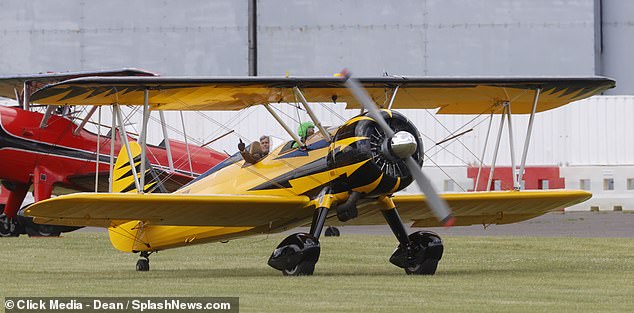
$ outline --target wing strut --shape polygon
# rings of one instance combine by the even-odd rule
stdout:
[[[519,174],[518,180],[521,184],[523,177],[525,166],[530,140],[532,133],[533,124],[537,106],[541,92],[541,88],[537,88],[535,93],[532,110],[529,120],[525,142],[522,156]]]
[[[30,87],[30,83],[28,80],[24,82],[23,93],[23,103],[22,101],[23,108],[24,110],[29,111],[30,105],[30,94],[31,92]]]
[[[506,114],[508,121],[509,142],[510,152],[511,164],[513,184],[513,190],[519,190],[520,186],[517,180],[517,175],[515,174],[516,168],[515,158],[514,139],[513,133],[512,116],[511,104],[512,103],[508,102]]]
[[[111,131],[110,150],[109,175],[109,191],[111,194],[113,190],[112,186],[113,186],[114,179],[113,175],[114,171],[114,155],[116,135],[117,131],[116,126],[115,105],[111,105],[111,126],[110,133]]]
[[[102,111],[101,106],[98,106],[98,111],[97,135],[96,157],[95,164],[95,192],[99,192],[98,185],[99,187],[99,171],[100,159],[101,137],[101,127]]]
[[[91,109],[84,118],[78,127],[73,131],[73,135],[77,136],[84,127],[95,112],[96,111],[98,106],[93,106]],[[48,109],[47,107],[47,111],[48,113]]]
[[[479,161],[480,161],[480,165],[478,171],[475,183],[474,184],[474,191],[478,191],[479,183],[482,170],[482,169],[484,165],[484,160],[488,144],[488,140],[489,140],[493,117],[494,112],[492,111],[490,115],[487,133],[485,138],[484,147],[482,154],[482,156]]]
[[[534,97],[526,135],[521,158],[519,172],[517,170],[515,159],[514,138],[513,133],[512,118],[511,103],[507,101],[503,102],[503,109],[499,127],[491,166],[487,182],[486,191],[490,191],[496,164],[497,156],[499,149],[501,136],[504,128],[505,118],[508,122],[509,141],[513,184],[513,190],[521,190],[521,183],[523,179],[527,156],[537,107],[542,88],[536,88]],[[481,170],[483,166],[483,161],[490,130],[491,125],[489,123],[489,128],[485,142],[485,147],[482,156],[483,155],[474,186],[474,191],[478,190],[479,181]]]
[[[142,118],[142,129],[141,134],[139,138],[141,148],[140,181],[141,190],[145,192],[145,183],[146,161],[145,163],[147,152],[147,128],[151,112],[149,109],[149,103],[148,105],[149,97],[149,90],[146,88],[144,92],[144,102]],[[132,163],[131,166],[135,166]]]
[[[116,104],[112,107],[115,111],[119,126],[121,137],[127,151],[128,157],[131,167],[132,174],[134,178],[134,182],[138,193],[142,193],[143,191],[141,188],[134,160],[134,157],[130,148],[128,137],[125,129],[124,120],[121,114],[120,106]],[[144,159],[139,162],[144,163]]]
[[[180,111],[180,115],[183,132],[184,141],[185,143],[188,160],[188,162],[190,170],[190,174],[193,178],[194,176],[192,162],[189,145],[188,143],[188,139],[185,126],[183,113],[184,112]]]
[[[163,134],[165,147],[168,160],[168,164],[170,169],[170,171],[174,172],[175,171],[171,150],[171,148],[168,135],[165,118],[164,113],[164,111],[159,111],[160,120]]]
[[[54,110],[55,110],[56,106],[52,105],[48,105],[47,108],[47,109],[40,123],[40,128],[46,128],[48,125],[48,121]]]
[[[489,176],[487,182],[486,191],[490,191],[494,172],[498,153],[501,139],[501,137],[504,125],[506,111],[507,109],[506,102],[503,111],[501,115],[500,123],[496,142],[491,167],[489,174]]]
[[[311,119],[312,119],[314,123],[318,128],[324,137],[325,138],[326,138],[328,142],[332,142],[332,139],[330,135],[322,125],[319,120],[309,106],[306,99],[300,89],[296,86],[292,89],[299,98]]]
[[[276,120],[286,131],[299,145],[304,145],[304,144],[297,134],[292,131],[283,121],[280,117],[270,106],[270,104],[263,104],[263,105],[267,110]]]
[[[391,110],[398,91],[400,86],[401,85],[397,85],[392,95],[388,106],[388,110]]]

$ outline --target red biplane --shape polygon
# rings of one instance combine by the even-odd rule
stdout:
[[[109,165],[111,161],[111,148],[115,157],[123,145],[120,134],[122,130],[117,130],[115,140],[111,142],[110,136],[101,136],[85,129],[92,115],[96,113],[96,109],[91,110],[81,119],[76,117],[66,108],[40,107],[45,113],[36,111],[38,107],[30,105],[29,97],[35,91],[44,85],[79,77],[90,76],[155,76],[153,73],[131,69],[124,70],[51,74],[43,74],[24,76],[0,77],[0,97],[11,98],[19,102],[20,106],[0,106],[0,178],[2,185],[2,192],[0,196],[0,206],[3,210],[0,216],[0,236],[16,236],[22,233],[38,236],[53,236],[76,228],[35,224],[28,218],[19,216],[18,211],[28,192],[32,188],[35,202],[50,198],[52,194],[62,194],[75,191],[108,191]],[[225,154],[167,138],[157,146],[147,146],[148,158],[165,192],[174,191],[197,176],[226,158]],[[183,161],[189,158],[192,162]]]

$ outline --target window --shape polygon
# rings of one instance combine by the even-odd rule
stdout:
[[[493,183],[492,189],[498,191],[502,190],[502,180],[494,180]]]
[[[451,180],[444,180],[444,191],[450,191],[448,192],[454,191],[454,182]]]
[[[279,154],[282,154],[294,149],[293,146],[295,142],[296,141],[292,140],[288,142],[281,148]],[[272,151],[271,149],[270,151]]]
[[[591,190],[591,183],[590,179],[580,179],[579,184],[579,188],[582,190],[587,190],[587,191]]]
[[[612,178],[605,178],[603,181],[603,189],[607,191],[611,191],[614,190],[614,179]]]
[[[627,190],[634,190],[634,178],[628,178],[627,181]]]
[[[548,190],[549,188],[549,180],[545,179],[542,179],[538,180],[538,189],[543,190]]]

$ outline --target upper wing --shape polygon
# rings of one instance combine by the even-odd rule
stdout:
[[[346,102],[349,109],[361,107],[345,87],[341,78],[333,77],[306,77],[302,78],[288,77],[179,77],[91,77],[74,79],[45,87],[35,93],[30,99],[35,103],[55,105],[71,104],[80,105],[107,105],[115,103],[141,106],[144,102],[144,90],[149,89],[149,102],[153,110],[236,110],[257,104],[287,102],[297,102],[292,87],[299,87],[310,102]],[[396,109],[439,109],[439,114],[477,114],[497,111],[502,102],[511,101],[514,114],[531,113],[536,88],[542,88],[537,112],[546,111],[602,92],[615,86],[615,80],[601,77],[386,77],[359,78],[363,86],[377,102],[382,103],[399,86],[398,92],[392,107]]]
[[[440,194],[448,203],[451,208],[456,219],[456,226],[499,224],[509,224],[533,218],[544,214],[552,210],[569,206],[582,202],[590,198],[592,194],[586,191],[564,190],[549,190],[547,191],[513,191],[491,192],[477,192],[446,194]],[[393,198],[399,213],[404,222],[409,223],[416,227],[423,227],[442,226],[432,214],[427,205],[423,195],[398,195]],[[385,224],[385,220],[379,210],[378,203],[372,202],[359,208],[359,216],[355,219],[345,223],[345,225],[380,225]],[[331,221],[333,225],[339,223],[338,221]]]
[[[115,70],[90,71],[74,72],[50,73],[32,74],[28,75],[0,76],[0,97],[3,97],[17,100],[16,90],[22,90],[25,82],[29,82],[34,90],[42,87],[48,84],[51,84],[75,78],[93,76],[153,76],[157,74],[146,71],[137,69],[119,69]]]
[[[36,223],[76,226],[86,226],[109,227],[118,225],[128,221],[140,220],[147,224],[156,225],[187,226],[232,226],[241,227],[269,225],[273,228],[311,218],[314,211],[307,196],[286,197],[272,196],[238,195],[203,195],[167,194],[77,193],[41,201],[32,205],[25,209],[25,215],[34,217]]]

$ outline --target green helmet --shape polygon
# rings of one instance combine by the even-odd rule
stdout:
[[[298,130],[298,134],[300,138],[305,139],[307,136],[307,132],[309,128],[313,128],[315,127],[313,123],[311,122],[304,122],[300,124]]]

